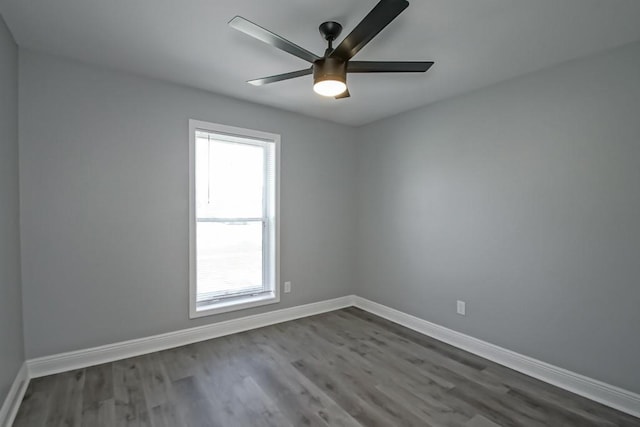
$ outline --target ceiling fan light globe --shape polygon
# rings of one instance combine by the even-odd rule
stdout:
[[[323,80],[315,83],[313,87],[314,91],[320,95],[328,97],[334,97],[338,95],[343,93],[347,88],[345,82],[337,80]]]

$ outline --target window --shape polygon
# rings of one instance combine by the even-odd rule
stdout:
[[[198,121],[189,120],[190,144],[190,317],[197,317],[279,302],[278,278],[278,257],[279,253],[278,234],[279,145],[280,135]]]

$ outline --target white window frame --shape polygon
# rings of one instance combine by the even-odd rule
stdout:
[[[189,120],[189,312],[190,318],[195,318],[277,303],[280,301],[280,164],[280,135],[261,131],[242,128],[196,120]],[[195,147],[197,130],[264,141],[274,144],[275,218],[272,223],[275,249],[274,270],[274,282],[269,292],[258,295],[227,298],[223,298],[204,307],[197,305],[197,225],[195,181]],[[263,264],[263,277],[265,267]]]

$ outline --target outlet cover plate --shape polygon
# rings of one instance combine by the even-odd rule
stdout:
[[[457,303],[457,314],[464,316],[466,315],[466,304],[464,301],[458,300]]]

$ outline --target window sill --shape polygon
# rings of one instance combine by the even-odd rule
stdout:
[[[211,304],[197,307],[190,312],[190,318],[195,318],[218,314],[251,308],[271,304],[278,303],[280,299],[276,292],[271,292],[266,294],[241,298],[235,298],[231,300],[221,300]]]

